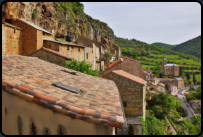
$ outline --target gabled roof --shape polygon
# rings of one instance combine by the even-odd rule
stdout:
[[[73,118],[84,120],[91,123],[101,124],[101,125],[114,127],[123,129],[122,128],[127,126],[120,96],[116,85],[113,81],[92,76],[82,73],[45,61],[41,60],[36,57],[32,57],[16,55],[10,55],[2,55],[2,89],[15,95],[25,99],[31,102],[44,107]],[[51,85],[57,82],[60,82],[71,87],[81,90],[81,94],[76,94],[66,90]],[[70,74],[76,72],[77,75]]]
[[[2,21],[2,25],[3,24],[10,27],[15,28],[19,30],[24,30],[21,28],[16,26],[9,23],[5,22]]]
[[[129,73],[125,71],[121,70],[115,70],[111,72],[121,76],[133,81],[143,85],[145,85],[145,81],[143,79]]]
[[[189,103],[191,104],[196,103],[198,102],[194,100],[190,100]]]
[[[93,41],[82,35],[80,36],[73,42],[76,43],[79,41],[83,41],[80,43],[84,43],[86,46],[91,47],[93,46]]]
[[[35,51],[28,55],[29,56],[30,56],[42,50],[44,50],[45,51],[53,54],[68,60],[74,59],[72,58],[71,58],[56,51],[46,48],[43,47]]]
[[[121,63],[122,62],[120,58],[119,60],[116,61],[111,64],[109,68],[103,71],[104,72],[108,70]],[[133,61],[137,63],[138,63],[142,64],[140,62],[127,57],[126,56],[123,60],[123,61],[128,60]]]
[[[33,27],[38,30],[40,30],[47,33],[52,35],[52,33],[34,24],[30,22],[26,21],[22,19],[18,19],[20,18],[17,19]]]

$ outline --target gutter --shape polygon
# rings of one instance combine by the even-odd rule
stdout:
[[[127,123],[124,111],[122,102],[120,94],[120,93],[119,91],[119,96],[121,104],[121,109],[122,107],[123,114],[125,121],[124,125],[123,123],[123,128],[121,132],[120,132],[115,135],[124,135],[125,131],[126,133],[127,127]]]

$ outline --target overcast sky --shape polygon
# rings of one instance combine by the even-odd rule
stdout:
[[[161,42],[169,44],[179,44],[186,41],[201,35],[201,5],[196,2],[80,2],[84,4],[84,12],[89,15],[94,19],[98,19],[103,22],[107,23],[109,27],[113,29],[114,33],[117,37],[132,39],[133,38],[150,44],[154,42]]]

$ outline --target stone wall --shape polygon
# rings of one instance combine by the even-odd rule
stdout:
[[[21,55],[22,53],[22,30],[18,29],[15,29],[12,27],[2,24],[2,54],[10,54]]]
[[[29,25],[21,21],[17,20],[11,24],[15,25],[23,29],[22,38],[22,55],[28,55],[37,50],[38,47],[37,46],[38,42],[37,44],[37,30]]]
[[[30,135],[32,131],[34,131],[36,135],[46,135],[44,134],[53,135],[62,135],[60,134],[67,135],[115,135],[115,127],[104,126],[102,125],[87,122],[83,120],[78,119],[74,119],[66,115],[60,114],[51,110],[38,105],[32,102],[23,99],[6,91],[2,90],[2,132],[6,135]]]
[[[31,55],[33,57],[38,57],[40,59],[53,63],[58,65],[63,66],[65,65],[65,61],[70,61],[63,58],[49,52],[42,50],[39,51]]]
[[[59,45],[61,44],[54,42],[48,41],[44,41],[44,45],[45,43],[44,47],[55,51],[59,51]]]
[[[184,88],[185,87],[184,84],[184,80],[174,80],[174,82],[178,89]]]
[[[141,115],[146,111],[142,109],[145,109],[145,102],[143,101],[145,96],[145,92],[143,87],[144,86],[140,84],[128,79],[118,75],[112,72],[103,77],[103,78],[112,80],[116,83],[117,87],[119,90],[121,97],[122,103],[123,101],[124,110],[125,114],[128,114]],[[125,107],[125,103],[127,103],[127,107]]]
[[[75,59],[79,62],[82,62],[84,59],[84,47],[81,47],[69,45],[60,45],[59,48],[59,53],[63,54]],[[67,50],[67,46],[69,46],[69,50]],[[79,50],[80,48],[80,52]]]

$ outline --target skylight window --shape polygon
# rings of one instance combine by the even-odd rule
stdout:
[[[67,85],[60,83],[62,82],[56,82],[58,83],[53,83],[52,86],[58,87],[62,89],[67,90],[74,93],[79,94],[81,93],[81,90],[73,87],[71,87]]]
[[[72,72],[65,70],[61,70],[61,71],[72,74],[73,75],[77,75],[76,72]]]

